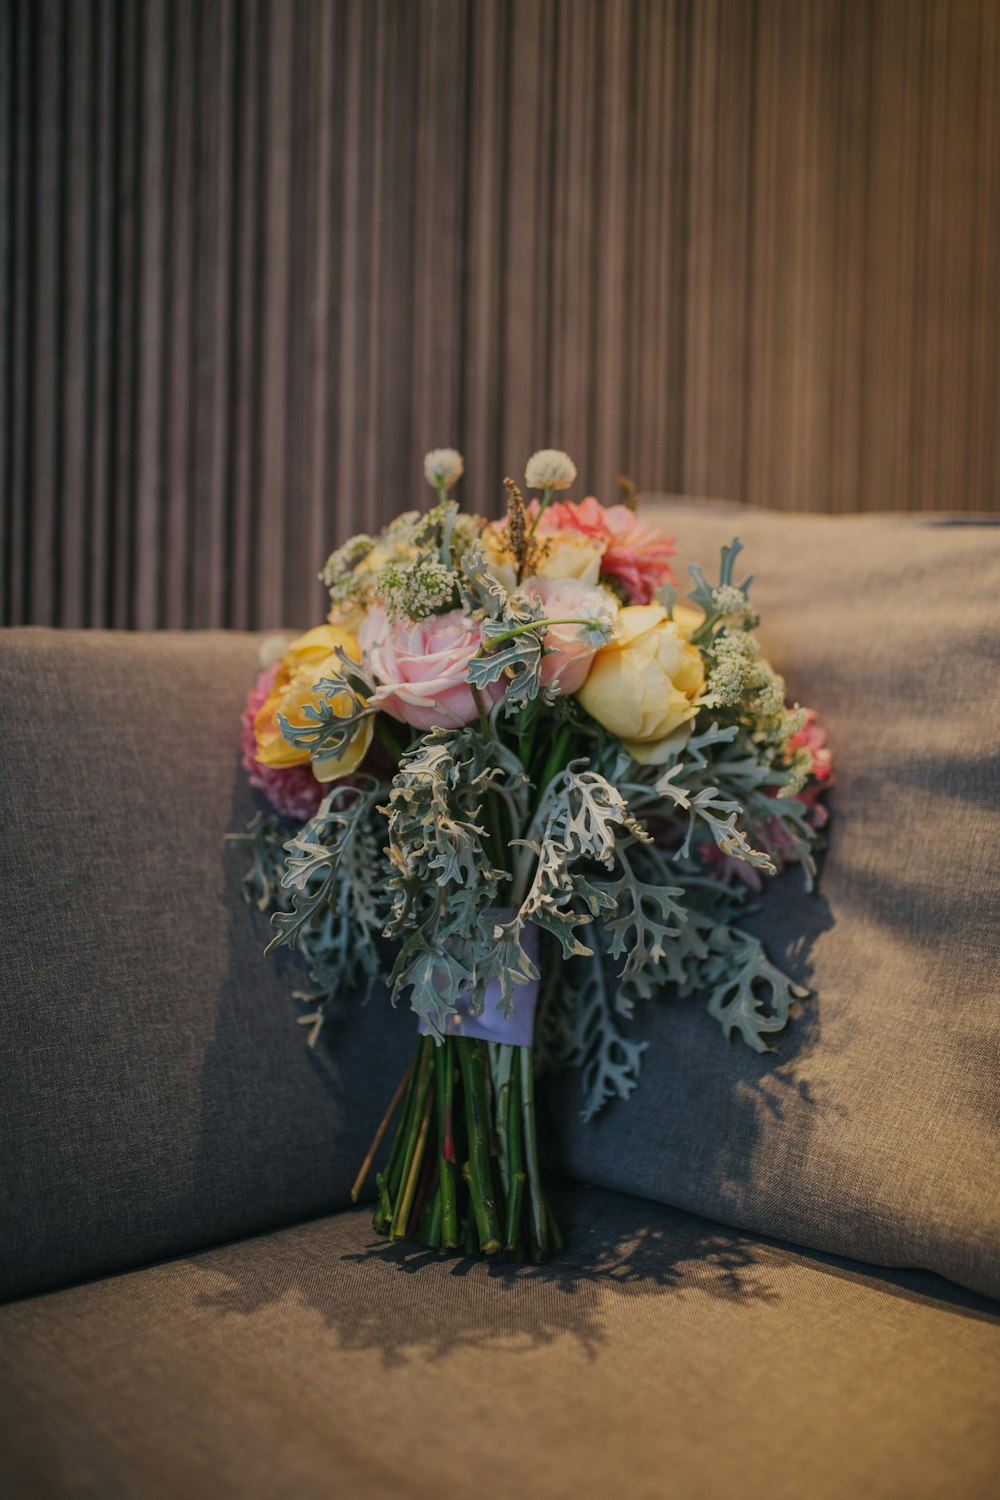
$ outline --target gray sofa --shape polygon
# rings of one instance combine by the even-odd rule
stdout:
[[[817,898],[788,876],[752,920],[814,996],[776,1058],[727,1045],[698,1002],[663,999],[642,1021],[651,1042],[640,1092],[584,1128],[572,1076],[547,1091],[555,1177],[571,1249],[545,1269],[446,1259],[372,1236],[368,1210],[349,1208],[348,1187],[412,1037],[410,1020],[375,996],[310,1053],[296,1019],[294,966],[261,958],[265,929],[239,896],[240,853],[222,842],[254,809],[238,763],[238,712],[256,661],[257,637],[12,631],[0,636],[0,880],[4,903],[0,1397],[0,1493],[5,1497],[410,1497],[995,1496],[1000,1482],[1000,1278],[1000,1004],[998,1000],[1000,528],[937,517],[817,518],[661,505],[684,559],[705,559],[736,529],[747,543],[766,644],[796,697],[820,709],[837,759],[830,848]]]

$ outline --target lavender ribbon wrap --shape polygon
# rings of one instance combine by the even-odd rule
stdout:
[[[449,1017],[444,1029],[446,1035],[501,1043],[518,1047],[531,1047],[533,1039],[534,1020],[539,990],[539,979],[512,985],[514,1011],[505,1018],[501,1008],[501,981],[497,978],[487,982],[483,1010],[474,1016],[470,1010],[471,1000],[463,995],[457,1001],[458,1011]],[[537,969],[539,938],[537,927],[527,924],[522,933],[522,949]],[[514,912],[501,908],[488,910],[485,915],[486,920],[509,921]],[[431,1029],[422,1018],[418,1024],[419,1034],[427,1034]]]

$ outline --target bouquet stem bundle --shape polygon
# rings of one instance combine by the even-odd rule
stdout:
[[[385,1169],[376,1174],[378,1201],[373,1220],[374,1229],[392,1240],[411,1238],[438,1249],[542,1262],[562,1247],[562,1237],[541,1183],[538,1155],[532,1048],[450,1035],[440,1042],[424,1034],[392,1098],[352,1189],[352,1198],[357,1202],[381,1144],[396,1121]]]

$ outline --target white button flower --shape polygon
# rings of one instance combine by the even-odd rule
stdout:
[[[425,454],[423,462],[425,478],[430,486],[440,491],[448,490],[458,482],[464,471],[464,461],[461,453],[454,449],[445,448],[432,450]]]
[[[569,488],[577,477],[576,465],[568,454],[560,450],[547,449],[535,452],[527,462],[525,472],[526,485],[530,488],[548,490],[561,490]]]

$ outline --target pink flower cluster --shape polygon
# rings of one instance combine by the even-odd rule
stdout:
[[[803,727],[792,738],[788,746],[793,753],[802,748],[809,749],[811,760],[811,775],[819,785],[809,785],[798,794],[798,799],[811,810],[813,827],[822,828],[828,820],[827,807],[818,801],[819,796],[833,783],[832,753],[826,745],[826,732],[820,725],[815,711],[807,708]]]
[[[604,506],[593,496],[579,502],[566,501],[553,503],[543,514],[539,529],[543,532],[573,531],[602,547],[601,574],[623,586],[631,604],[648,604],[662,584],[676,581],[669,561],[676,549],[674,540],[667,537],[624,505]]]
[[[327,790],[315,777],[309,763],[281,769],[264,766],[256,759],[256,741],[254,726],[256,715],[270,693],[278,667],[277,663],[259,674],[248,696],[242,719],[241,761],[251,786],[261,791],[279,814],[304,823],[314,816]]]

